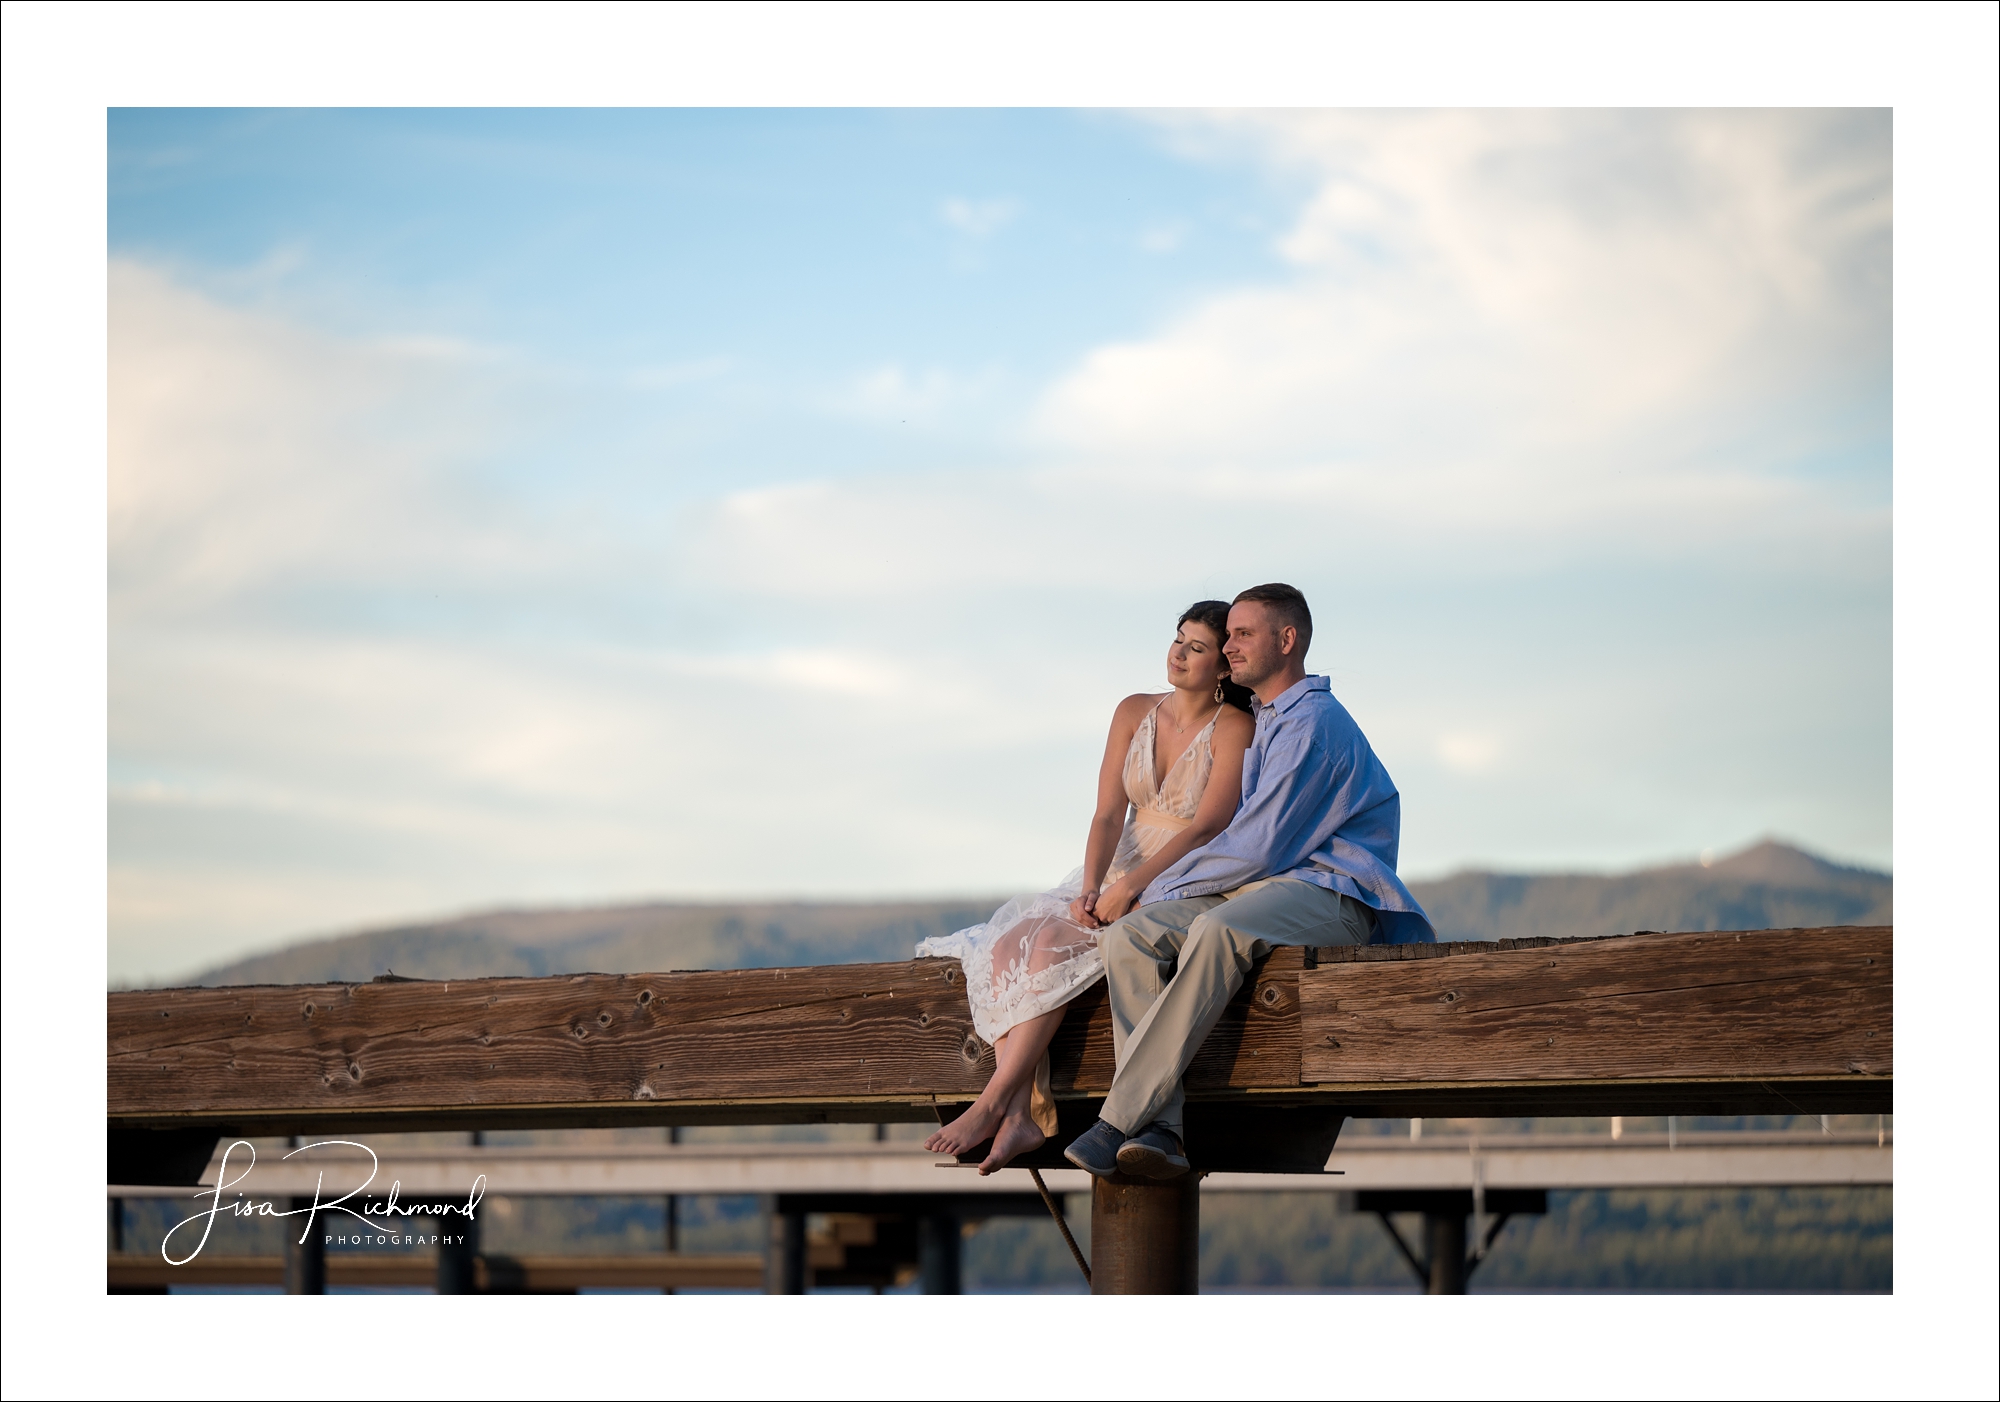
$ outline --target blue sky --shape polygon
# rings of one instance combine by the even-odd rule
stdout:
[[[1172,618],[1190,600],[1281,578],[1306,588],[1320,622],[1314,652],[1405,792],[1404,870],[1621,868],[1782,835],[1843,859],[1889,866],[1889,123],[1884,113],[214,112],[114,111],[110,127],[112,977],[165,977],[306,934],[501,903],[724,895],[997,892],[1049,885],[1076,863],[1105,721],[1118,696],[1158,686]]]
[[[1110,113],[616,112],[113,113],[110,239],[114,253],[164,265],[219,298],[276,306],[336,336],[433,336],[515,356],[581,392],[643,397],[634,439],[611,444],[613,458],[670,454],[699,491],[792,479],[809,444],[816,473],[936,468],[941,451],[959,465],[1011,462],[1006,426],[1087,347],[1151,326],[1230,286],[1283,271],[1274,245],[1305,183],[1249,164],[1179,158],[1139,122]],[[909,435],[826,411],[866,375],[901,370],[875,383],[883,414],[962,388],[955,413],[923,415]]]

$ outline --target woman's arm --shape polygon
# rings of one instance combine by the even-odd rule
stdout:
[[[1114,712],[1101,765],[1096,809],[1088,829],[1081,893],[1071,905],[1071,917],[1088,928],[1096,928],[1102,923],[1093,914],[1100,886],[1115,853],[1129,803],[1123,779],[1124,762],[1134,734],[1146,714],[1159,698],[1145,694],[1135,694],[1122,701]]]
[[[1100,922],[1108,923],[1129,913],[1152,880],[1191,851],[1205,845],[1228,826],[1240,803],[1244,755],[1254,734],[1254,724],[1247,715],[1231,707],[1218,720],[1213,741],[1213,765],[1193,821],[1150,858],[1099,895],[1093,909]]]

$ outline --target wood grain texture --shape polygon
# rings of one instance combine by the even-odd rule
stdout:
[[[1892,1077],[1892,934],[1887,926],[1801,930],[1656,934],[1561,942],[1520,941],[1515,948],[1439,945],[1360,950],[1343,962],[1324,961],[1301,974],[1303,1080],[1347,1086],[1645,1081],[1736,1081]]]
[[[1299,1084],[1300,1011],[1298,978],[1304,966],[1304,950],[1279,947],[1258,966],[1253,979],[1237,993],[1188,1070],[1186,1084],[1190,1094],[1242,1089],[1291,1087]],[[1110,1089],[1115,1063],[1107,987],[1101,981],[1072,1002],[1050,1048],[1052,1090],[1057,1096],[1102,1095]]]
[[[1514,1118],[1518,1117],[1693,1116],[1884,1114],[1894,1113],[1893,1080],[1887,1077],[1846,1076],[1835,1078],[1762,1078],[1559,1081],[1474,1081],[1389,1084],[1323,1082],[1302,1088],[1302,1097],[1339,1105],[1351,1118]]]
[[[420,1105],[438,1107],[977,1093],[992,1071],[992,1053],[974,1035],[957,962],[919,959],[908,963],[811,968],[436,982],[163,990],[109,995],[109,1114],[139,1117],[170,1106],[186,1115],[278,1108],[361,1110]]]
[[[648,1124],[879,1122],[930,1118],[934,1105],[972,1099],[991,1076],[992,1052],[973,1034],[960,967],[950,959],[906,963],[687,973],[136,991],[109,994],[107,1116],[113,1128],[195,1126],[236,1133],[591,1127]],[[1334,1107],[1351,1116],[1875,1112],[1891,1108],[1891,931],[1844,928],[1326,950],[1278,949],[1239,994],[1189,1071],[1190,1102]],[[1090,1105],[1109,1088],[1113,1061],[1108,1007],[1102,984],[1074,1002],[1052,1048],[1053,1089],[1068,1110]]]
[[[366,1110],[644,1102],[971,1098],[983,1088],[993,1069],[993,1051],[975,1036],[957,961],[928,959],[908,963],[710,972],[120,992],[109,995],[109,1112],[112,1117],[214,1117],[275,1110]],[[1234,1002],[1189,1074],[1192,1089],[1298,1085],[1298,950],[1275,953]],[[1112,1066],[1109,1014],[1101,984],[1074,1004],[1058,1046],[1059,1092],[1074,1094],[1109,1088]]]

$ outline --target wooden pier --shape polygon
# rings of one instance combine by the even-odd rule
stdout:
[[[974,1036],[957,963],[921,959],[904,963],[761,970],[135,991],[109,994],[109,1182],[195,1184],[219,1137],[469,1129],[947,1120],[979,1093],[992,1069],[992,1052]],[[1237,997],[1187,1074],[1189,1153],[1203,1172],[1322,1173],[1344,1118],[1885,1113],[1892,1111],[1892,932],[1887,926],[1275,951]],[[1185,1288],[1184,1242],[1156,1242],[1158,1231],[1192,1232],[1197,1197],[1166,1185],[1109,1183],[1094,1190],[1093,1250],[1108,1266],[1097,1275],[1131,1289]],[[1065,1137],[1088,1125],[1112,1079],[1109,1014],[1101,987],[1074,1003],[1051,1052]],[[1177,1263],[1175,1275],[1123,1268],[1142,1259]],[[1061,1163],[1055,1142],[1021,1165]]]

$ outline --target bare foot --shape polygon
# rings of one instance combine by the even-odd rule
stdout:
[[[1002,1121],[1003,1107],[991,1104],[982,1096],[958,1117],[942,1127],[925,1141],[924,1146],[929,1151],[958,1155],[970,1151],[993,1136]]]
[[[1046,1137],[1025,1113],[1013,1113],[1005,1116],[995,1136],[992,1150],[978,1169],[982,1176],[989,1175],[1004,1167],[1014,1156],[1037,1149],[1046,1142]]]

